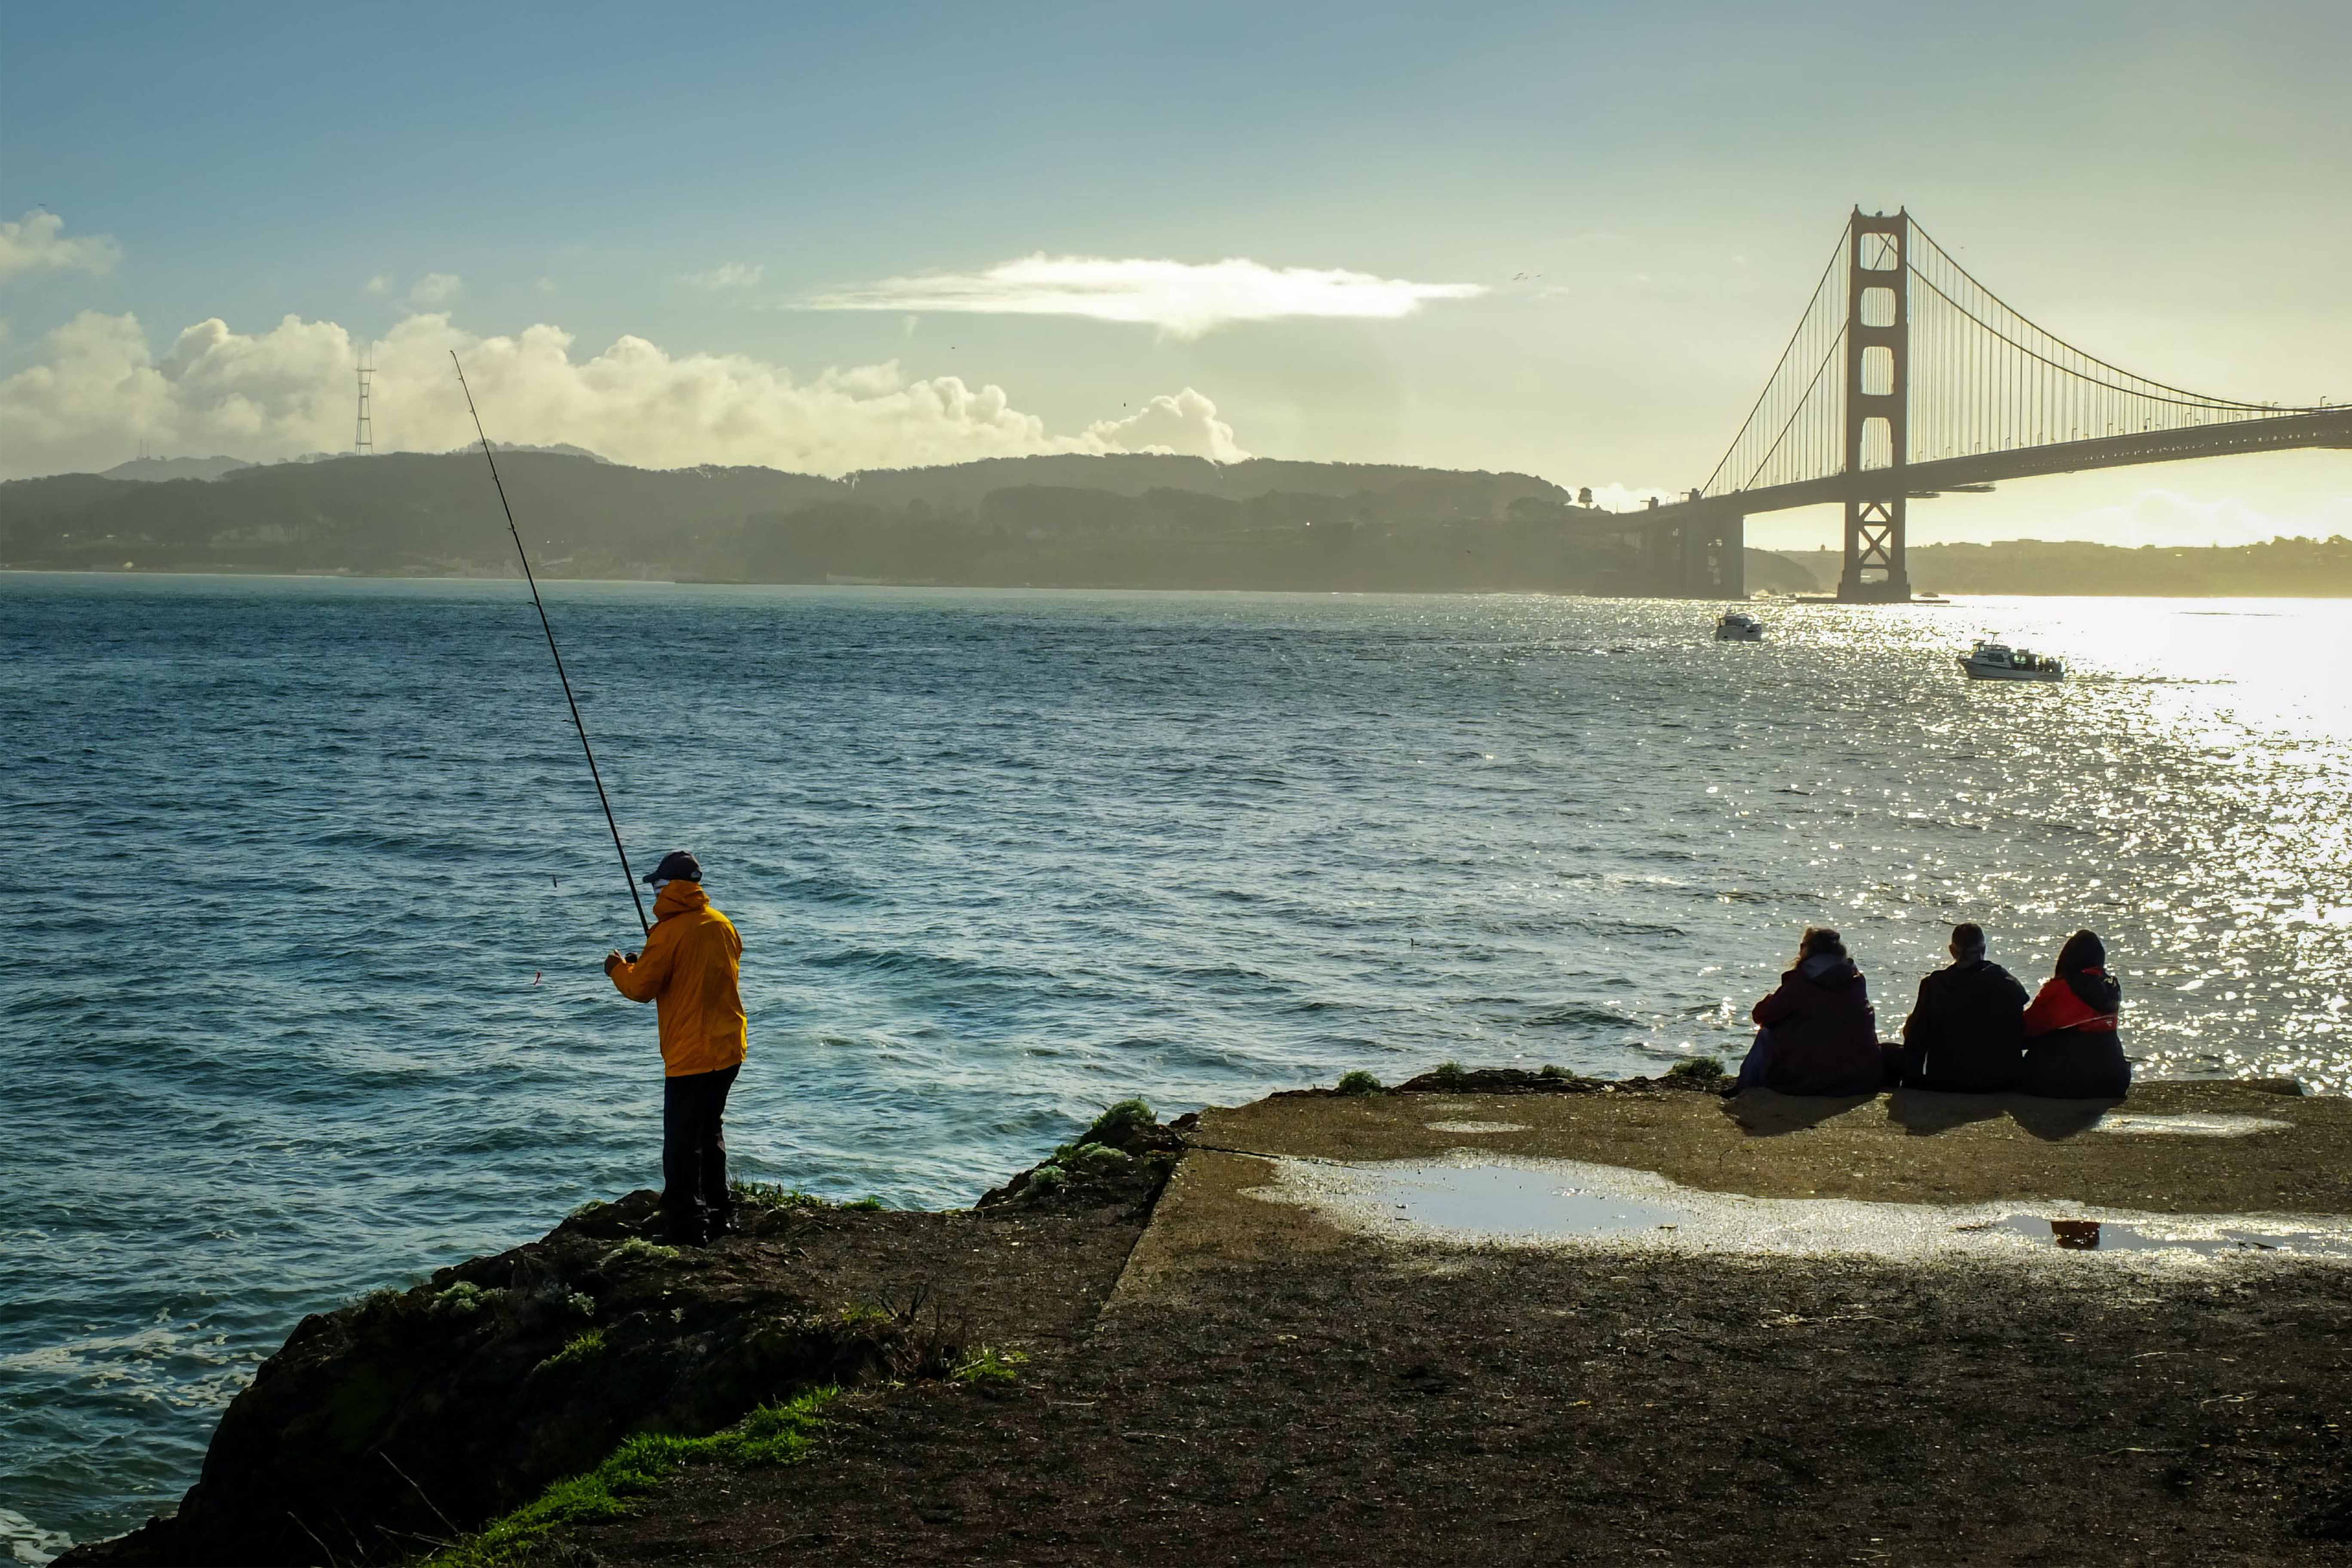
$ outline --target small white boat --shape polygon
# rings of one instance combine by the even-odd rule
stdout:
[[[1959,666],[1970,679],[2021,681],[2059,681],[2065,679],[2065,665],[2057,658],[1988,640],[1979,640],[1969,653],[1958,658]]]
[[[1756,616],[1746,612],[1735,611],[1721,616],[1715,628],[1716,640],[1753,642],[1764,640],[1766,628]]]

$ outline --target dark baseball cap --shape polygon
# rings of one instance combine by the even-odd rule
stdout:
[[[647,882],[676,880],[699,882],[702,878],[701,869],[695,855],[681,849],[672,851],[666,855],[656,868],[644,879]]]

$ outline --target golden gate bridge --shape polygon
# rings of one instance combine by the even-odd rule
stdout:
[[[2296,447],[2352,447],[2352,406],[2284,406],[2203,395],[2124,370],[2075,347],[2027,318],[1967,271],[1905,211],[1864,216],[1857,206],[1767,384],[1709,479],[1682,500],[1583,523],[1589,531],[1635,533],[1652,592],[1691,597],[1744,597],[1744,518],[1757,513],[1825,504],[1843,505],[1844,559],[1836,597],[1853,603],[1904,603],[1911,597],[1906,547],[1907,502],[1948,491],[1985,491],[1999,481],[2037,475]]]

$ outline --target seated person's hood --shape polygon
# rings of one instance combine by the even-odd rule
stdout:
[[[1849,957],[1824,953],[1815,955],[1803,961],[1796,972],[1801,977],[1826,989],[1841,988],[1861,978],[1860,973]]]

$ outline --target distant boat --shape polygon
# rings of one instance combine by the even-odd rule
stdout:
[[[1721,616],[1715,628],[1716,640],[1752,642],[1765,640],[1765,627],[1760,620],[1747,612],[1735,611]]]
[[[2062,660],[1989,640],[1979,640],[1968,654],[1958,658],[1960,667],[1970,679],[2020,681],[2059,681],[2065,679],[2066,670]]]

